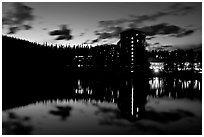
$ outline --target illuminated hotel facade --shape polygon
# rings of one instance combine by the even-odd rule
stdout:
[[[145,53],[145,37],[146,37],[144,33],[140,31],[133,29],[129,29],[120,33],[120,40],[118,43],[118,44],[120,48],[120,67],[121,71],[127,71],[132,73],[136,71],[141,71],[139,70],[145,69],[146,62]]]

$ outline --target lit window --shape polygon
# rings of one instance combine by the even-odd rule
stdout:
[[[138,36],[138,34],[135,35]]]
[[[137,41],[138,42],[139,42],[138,38]]]
[[[133,43],[133,41],[130,42]]]
[[[135,38],[131,37],[132,40]]]
[[[135,46],[133,45],[132,43],[131,47]]]
[[[131,55],[131,57],[134,57],[134,55]]]
[[[139,108],[138,106],[136,111],[139,112]]]
[[[131,54],[134,54],[134,52],[131,52]]]
[[[134,50],[134,48],[131,48],[131,50]]]

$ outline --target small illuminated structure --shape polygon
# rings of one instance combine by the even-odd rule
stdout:
[[[150,62],[150,67],[148,67],[156,73],[162,72],[164,69],[164,62]]]

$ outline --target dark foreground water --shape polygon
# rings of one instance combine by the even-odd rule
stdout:
[[[56,94],[50,95],[49,91],[42,97],[35,97],[39,95],[31,94],[22,95],[20,98],[14,100],[7,98],[2,98],[11,104],[3,104],[3,134],[79,134],[95,134],[99,135],[104,134],[202,134],[202,107],[201,80],[197,79],[188,79],[157,77],[152,77],[146,81],[144,80],[126,79],[115,82],[110,82],[113,80],[107,79],[100,81],[82,78],[77,79],[67,82],[67,87],[65,92],[56,91]]]

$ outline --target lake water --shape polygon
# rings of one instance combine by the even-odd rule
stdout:
[[[53,97],[47,98],[41,98],[30,102],[26,102],[21,105],[16,104],[14,107],[6,108],[2,111],[3,129],[3,134],[28,134],[45,135],[70,134],[74,135],[91,134],[100,135],[115,134],[119,135],[130,134],[179,134],[202,134],[202,93],[201,80],[197,79],[185,79],[161,77],[152,77],[146,80],[132,79],[116,80],[117,82],[108,79],[104,81],[100,81],[81,78],[72,81],[72,84],[67,83],[67,91],[60,95],[60,91],[55,91],[59,94]],[[28,97],[26,96],[21,98],[22,100]]]

